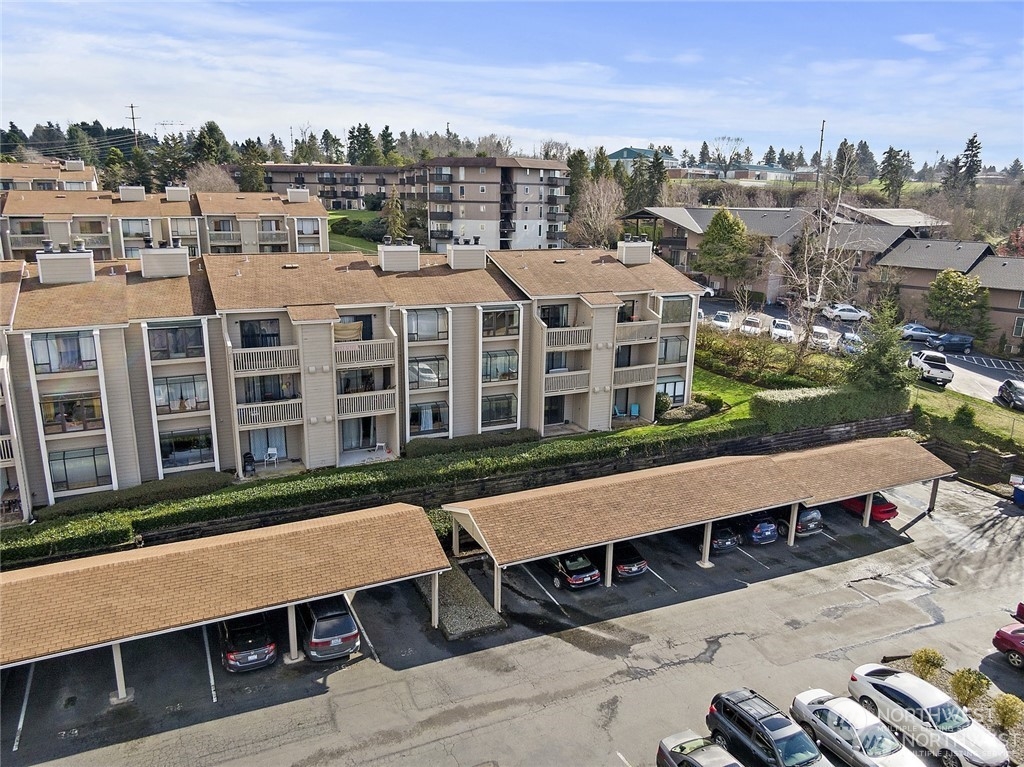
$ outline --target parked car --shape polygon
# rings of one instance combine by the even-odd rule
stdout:
[[[222,666],[229,672],[237,672],[257,669],[273,665],[278,656],[276,644],[271,637],[265,614],[257,613],[250,615],[218,622],[217,626]]]
[[[741,538],[734,528],[727,524],[723,523],[713,523],[711,534],[711,554],[717,554],[726,552],[738,548],[741,542]],[[699,551],[703,554],[703,527],[698,527],[697,529],[701,534],[698,544]]]
[[[798,510],[795,531],[795,537],[805,537],[819,533],[823,531],[823,524],[820,510],[816,508],[802,508]],[[779,536],[788,538],[789,530],[789,510],[787,506],[775,510],[774,516]]]
[[[722,330],[727,331],[731,330],[731,314],[727,311],[717,311],[711,321],[714,326]]]
[[[644,574],[648,571],[648,563],[631,542],[622,541],[614,544],[612,563],[614,577],[620,578],[628,578]],[[597,547],[584,552],[591,562],[601,566],[605,563],[605,547]]]
[[[749,335],[760,335],[763,333],[764,329],[762,321],[758,316],[748,315],[742,322],[739,329],[741,333]]]
[[[705,314],[703,309],[698,307],[697,312],[697,318],[698,322],[702,322],[705,321]]]
[[[759,545],[769,544],[777,540],[778,536],[777,526],[770,516],[765,512],[758,512],[738,519],[736,525],[740,530],[744,542],[748,544]]]
[[[709,739],[698,735],[692,730],[684,730],[661,740],[656,757],[656,767],[740,767],[735,757],[727,751]]]
[[[822,351],[830,351],[832,348],[832,340],[830,330],[823,326],[812,326],[809,344],[812,348]]]
[[[858,354],[862,352],[864,348],[864,342],[862,338],[859,334],[850,331],[841,333],[837,341],[837,350],[842,353],[847,354]]]
[[[711,286],[705,285],[701,283],[697,283],[702,291],[702,297],[713,297],[716,295],[716,291]]]
[[[813,689],[797,694],[790,708],[790,715],[807,733],[852,767],[924,767],[923,762],[909,749],[904,746],[880,720],[849,697],[839,697],[821,689]]]
[[[577,589],[601,583],[601,572],[583,552],[572,552],[551,557],[544,561],[555,588],[561,588],[565,586],[571,589]]]
[[[973,346],[974,337],[969,335],[957,333],[943,333],[943,334],[930,337],[926,339],[926,344],[940,352],[946,351],[967,354],[971,354]]]
[[[1018,603],[1016,610],[1012,615],[1018,622],[1024,623],[1024,601]]]
[[[793,327],[790,321],[785,319],[776,318],[772,320],[770,328],[770,336],[772,340],[787,342],[791,342],[795,340],[795,335]]]
[[[948,365],[945,355],[940,353],[926,350],[921,350],[912,353],[909,357],[907,363],[908,368],[920,370],[920,379],[930,381],[943,387],[952,381],[954,376],[953,370]]]
[[[706,724],[715,743],[734,754],[748,767],[828,767],[832,764],[824,757],[812,739],[776,706],[754,690],[742,688],[737,690],[714,695],[706,717]]]
[[[993,638],[992,643],[994,647],[1005,655],[1009,664],[1019,670],[1024,670],[1024,624],[1014,622],[998,630]]]
[[[938,335],[937,332],[919,323],[910,322],[903,325],[901,329],[901,339],[913,341],[925,341],[932,336]]]
[[[1004,767],[1008,762],[1008,751],[999,739],[971,717],[945,693],[915,675],[877,664],[865,664],[854,669],[848,684],[849,692],[864,708],[909,737],[920,747],[940,758],[944,767]]]
[[[825,307],[822,312],[825,317],[831,320],[836,320],[848,322],[859,322],[863,320],[867,320],[871,318],[870,313],[865,310],[848,303],[832,303]]]
[[[871,520],[878,522],[890,520],[898,515],[898,509],[896,505],[880,492],[875,492],[872,499]],[[865,500],[865,496],[856,496],[839,502],[840,506],[852,513],[863,515]]]
[[[323,661],[346,658],[360,649],[360,633],[344,597],[336,596],[301,604],[296,611],[302,626],[302,640],[303,648],[308,659],[314,661]]]
[[[1004,402],[1011,409],[1024,409],[1024,382],[1012,379],[1007,379],[999,386],[997,397]]]

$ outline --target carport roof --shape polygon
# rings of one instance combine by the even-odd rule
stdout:
[[[832,502],[892,487],[919,482],[955,476],[956,470],[907,437],[882,437],[816,448],[773,456],[773,460],[783,472],[807,489],[811,497],[804,505],[808,506]]]
[[[405,504],[394,504],[311,520],[0,573],[0,665],[11,665],[208,622],[219,619],[446,570],[450,565],[422,508]]]

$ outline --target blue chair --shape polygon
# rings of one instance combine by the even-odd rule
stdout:
[[[626,413],[619,409],[618,405],[613,405],[613,418],[626,418]]]
[[[630,407],[629,413],[631,420],[638,420],[640,416],[640,407],[638,403],[632,403]]]

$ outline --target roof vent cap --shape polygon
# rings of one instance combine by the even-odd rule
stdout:
[[[559,264],[564,264],[567,262],[566,259],[555,259],[552,263]]]
[[[300,268],[298,263],[286,263],[282,265],[282,269],[287,269],[292,270]]]

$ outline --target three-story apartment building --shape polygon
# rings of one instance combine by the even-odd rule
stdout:
[[[88,165],[81,159],[69,159],[67,160],[50,160],[42,162],[0,163],[0,192],[12,190],[71,191],[95,191],[99,189],[98,179],[95,167]]]
[[[269,190],[284,196],[291,188],[306,188],[313,198],[318,198],[327,209],[359,210],[366,209],[365,196],[371,194],[387,194],[393,185],[397,184],[400,170],[394,166],[366,166],[326,163],[278,163],[268,162],[263,164],[264,172],[264,183]]]

